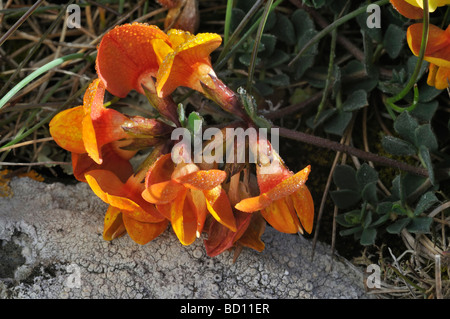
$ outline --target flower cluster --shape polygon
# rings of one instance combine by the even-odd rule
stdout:
[[[233,146],[244,148],[256,156],[255,166],[250,163],[193,162],[189,145],[173,138],[173,131],[186,125],[171,94],[180,86],[193,89],[215,102],[224,110],[239,118],[238,126],[244,129],[255,126],[243,107],[239,97],[220,80],[212,68],[210,54],[221,45],[222,37],[213,33],[192,34],[186,31],[172,29],[166,33],[152,25],[133,23],[116,27],[105,35],[98,47],[96,63],[97,78],[91,82],[84,96],[83,105],[62,111],[53,118],[50,124],[50,132],[57,144],[71,153],[74,176],[80,181],[88,183],[95,194],[110,206],[105,214],[103,238],[109,241],[126,233],[137,243],[146,244],[166,230],[169,224],[183,245],[190,245],[205,232],[205,247],[209,256],[215,256],[233,247],[246,246],[261,252],[265,247],[261,239],[267,221],[274,228],[284,233],[312,232],[314,217],[314,204],[306,183],[310,170],[309,166],[295,174],[290,171],[265,136],[258,135],[255,143],[243,143]],[[118,98],[125,98],[133,90],[146,96],[151,105],[159,112],[155,118],[124,114],[105,104],[106,92]],[[148,156],[138,165],[130,164],[137,154]],[[261,149],[268,151],[269,156],[259,156]],[[174,162],[174,154],[183,160]]]
[[[429,70],[427,82],[429,86],[433,86],[437,89],[441,90],[450,86],[450,26],[444,30],[435,25],[430,24],[429,29],[428,40],[425,52],[424,60],[429,62]],[[423,19],[423,0],[390,0],[391,3],[398,12],[409,19]],[[418,56],[420,51],[423,28],[423,23],[415,23],[408,27],[407,34],[407,41],[410,48],[414,55]],[[448,5],[450,4],[450,0],[428,0],[429,12],[434,12],[437,7]]]

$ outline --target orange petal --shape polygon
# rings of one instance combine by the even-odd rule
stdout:
[[[104,223],[103,240],[109,241],[119,237],[123,235],[126,231],[122,218],[122,214],[118,208],[111,206],[109,206],[104,219]]]
[[[443,30],[434,25],[430,24],[429,27],[429,36],[424,59],[429,62],[441,67],[441,66],[450,68],[450,29]],[[410,48],[414,55],[418,56],[420,50],[423,24],[421,23],[416,23],[407,28],[407,41]]]
[[[305,183],[311,170],[310,166],[308,166],[301,171],[300,171],[294,175],[284,180],[272,189],[266,193],[267,197],[273,200],[277,200],[287,196],[295,192],[302,187]]]
[[[105,92],[105,86],[104,82],[100,79],[96,77],[89,85],[83,97],[83,106],[85,113],[85,114],[89,114],[91,111],[91,106],[94,105],[103,105],[104,98]]]
[[[127,189],[128,184],[123,184],[115,174],[110,171],[102,170],[94,170],[86,173],[85,176],[87,182],[96,195],[105,202],[120,209],[124,215],[127,215],[139,221],[153,223],[160,222],[164,219],[162,215],[157,211],[155,206],[143,200],[141,196],[141,190],[136,190],[136,191]]]
[[[182,184],[186,187],[195,189],[200,190],[208,190],[216,187],[223,183],[227,176],[226,172],[219,170],[199,170],[199,171],[182,176],[176,180]]]
[[[395,9],[401,14],[407,18],[412,19],[422,19],[423,17],[423,10],[420,8],[412,5],[408,3],[404,0],[390,0],[390,2]]]
[[[296,192],[291,195],[291,198],[296,211],[301,223],[303,229],[309,234],[312,232],[314,221],[314,204],[313,199],[307,187],[303,186]]]
[[[203,92],[201,82],[205,83],[207,86],[214,87],[214,83],[208,74],[215,74],[212,68],[209,55],[213,51],[220,46],[222,40],[219,35],[211,33],[204,33],[190,38],[186,41],[181,43],[176,47],[174,52],[169,53],[165,58],[158,71],[157,76],[157,90],[158,96],[163,97],[169,95],[179,86],[189,87],[198,91]]]
[[[94,193],[103,201],[109,204],[108,193],[118,193],[122,192],[123,184],[116,175],[111,172],[106,171],[102,170],[92,170],[85,174],[86,181],[89,185]]]
[[[195,241],[197,233],[197,217],[191,205],[185,203],[188,190],[184,189],[174,201],[171,207],[171,221],[173,229],[178,238],[183,245],[190,245]]]
[[[152,40],[157,39],[161,39],[169,44],[168,36],[156,26],[138,23],[132,23],[119,26],[108,32],[103,38],[98,48],[98,52],[96,64],[98,76],[105,82],[107,90],[114,95],[123,98],[133,89],[144,94],[140,82],[145,81],[145,77],[155,75],[158,69],[158,61],[153,48]]]
[[[208,239],[204,241],[205,248],[208,256],[213,257],[218,255],[234,246],[237,240],[239,240],[249,226],[252,216],[253,215],[240,212],[236,212],[236,217],[237,231],[235,232],[226,227],[214,219],[211,222],[207,231]]]
[[[189,200],[197,216],[197,225],[196,236],[199,237],[203,229],[207,214],[208,210],[207,211],[206,199],[202,191],[191,189],[187,194]]]
[[[448,88],[450,85],[450,68],[443,67],[439,67],[436,73],[434,87],[435,85],[436,89],[440,90]]]
[[[297,233],[300,229],[298,218],[294,215],[295,213],[290,209],[289,204],[286,199],[280,199],[275,201],[270,205],[261,211],[261,213],[264,218],[272,227],[281,232],[286,233]]]
[[[157,204],[155,205],[159,213],[163,216],[168,220],[172,219],[171,218],[171,207],[172,203],[169,203],[165,204]]]
[[[435,11],[437,7],[446,5],[450,4],[450,1],[448,0],[428,0],[429,4],[429,10],[430,12],[434,12]],[[423,9],[423,0],[403,0],[414,6],[419,7]]]
[[[82,121],[82,132],[85,149],[95,162],[101,165],[103,158],[101,151],[102,146],[108,143],[129,137],[121,127],[128,119],[126,116],[115,110],[105,108],[103,105],[105,90],[104,84],[99,79],[95,79],[89,86],[85,94],[83,107],[85,112],[85,115]]]
[[[210,190],[203,191],[204,195],[205,195],[207,207],[210,214],[219,222],[233,231],[236,232],[236,223],[234,215],[227,195],[220,185]]]
[[[185,30],[175,29],[170,29],[167,33],[168,37],[173,49],[175,50],[176,49],[181,45],[191,39],[195,37],[191,32]]]
[[[145,182],[146,188],[153,184],[161,183],[162,182],[171,180],[172,174],[175,168],[175,165],[171,158],[171,153],[160,156],[149,169],[146,178]]]
[[[142,192],[142,197],[147,201],[154,204],[164,204],[169,203],[175,199],[180,191],[185,188],[184,186],[170,180],[171,181],[167,181],[154,184],[151,185]]]
[[[179,57],[180,57],[189,65],[194,65],[200,61],[209,61],[209,55],[216,49],[221,45],[222,39],[219,34],[211,33],[200,33],[194,37],[189,39],[180,45],[175,49]]]
[[[157,223],[146,223],[138,221],[132,218],[127,215],[123,215],[123,221],[128,234],[132,240],[141,245],[145,245],[146,244],[157,237],[165,231],[168,225],[168,221],[167,220]]]
[[[80,106],[72,108],[63,111],[57,114],[49,123],[50,133],[57,144],[64,149],[72,152],[81,154],[86,152],[83,141],[82,136],[82,122],[84,115],[83,106]]]
[[[235,208],[243,212],[251,213],[252,212],[258,211],[265,208],[271,204],[272,203],[272,199],[268,198],[265,193],[260,195],[261,196],[252,197],[241,200],[238,204],[235,205]]]
[[[274,188],[284,180],[294,175],[291,171],[284,166],[281,161],[276,158],[274,162],[267,166],[257,166],[257,174],[258,186],[260,190],[260,193],[265,193]]]
[[[105,170],[109,170],[115,174],[122,182],[126,182],[126,181],[131,174],[133,174],[133,169],[129,161],[125,159],[120,156],[113,150],[111,145],[109,143],[103,147],[102,152],[105,157],[105,161],[100,165],[93,161],[91,157],[86,153],[82,154],[72,153],[72,163],[73,173],[76,179],[82,182],[86,182],[84,174],[89,171],[101,169]]]
[[[265,246],[264,242],[260,239],[265,230],[266,223],[260,213],[256,213],[251,215],[251,220],[248,227],[244,233],[239,239],[239,243],[245,246],[253,249],[260,252],[264,250]]]

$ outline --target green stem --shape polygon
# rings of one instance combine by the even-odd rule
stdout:
[[[72,54],[56,59],[53,61],[46,64],[27,76],[9,91],[0,101],[0,111],[4,106],[11,98],[32,81],[39,76],[57,66],[67,61],[81,58],[85,55],[82,53],[75,53],[77,54]]]
[[[325,85],[324,92],[322,99],[318,107],[318,110],[315,118],[315,122],[317,121],[325,105],[331,83],[331,79],[333,75],[334,65],[335,53],[337,37],[337,28],[332,31],[332,35],[330,52],[328,69],[328,73]]]
[[[230,30],[231,21],[232,13],[233,6],[234,0],[227,0],[227,4],[225,20],[224,35],[224,46],[228,43]]]
[[[217,64],[219,61],[223,61],[224,56],[227,54],[231,46],[235,39],[241,32],[247,24],[251,19],[259,7],[263,0],[258,0],[252,7],[238,26],[228,40],[224,44],[223,50],[221,52],[217,60]]]
[[[333,30],[341,25],[363,13],[367,11],[367,6],[363,6],[349,13],[341,18],[336,20],[314,36],[299,52],[294,58],[288,65],[288,67],[291,67],[309,48],[319,41]],[[381,6],[389,3],[389,0],[380,0],[372,4],[376,5]]]
[[[270,12],[270,9],[273,3],[273,0],[269,0],[266,4],[265,8],[263,13],[261,22],[259,24],[258,30],[256,36],[255,42],[253,47],[252,54],[249,67],[247,83],[247,90],[251,95],[251,90],[253,83],[254,72],[256,65],[257,55],[262,36],[263,32],[268,16]]]
[[[416,83],[421,70],[424,59],[426,49],[428,40],[429,32],[429,13],[428,0],[424,0],[423,3],[423,9],[424,13],[423,22],[423,26],[421,44],[417,62],[413,73],[409,81],[402,91],[397,94],[396,96],[386,99],[385,103],[388,109],[394,110],[400,113],[404,111],[410,111],[414,109],[417,105],[419,98],[418,88]],[[408,107],[403,108],[395,105],[396,102],[404,98],[410,91],[414,86],[414,99],[412,104]],[[394,115],[390,111],[391,117]],[[395,119],[395,116],[392,118]]]
[[[260,22],[262,18],[262,15],[248,30],[241,38],[231,49],[226,48],[222,51],[223,55],[219,57],[215,65],[214,64],[214,68],[217,72],[220,69],[231,56],[242,44],[256,29],[259,25]],[[271,7],[269,11],[269,13],[273,11],[280,3],[284,1],[285,0],[277,0]],[[232,42],[230,37],[229,45]]]

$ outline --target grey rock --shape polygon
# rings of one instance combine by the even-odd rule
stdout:
[[[311,261],[312,242],[300,236],[280,233],[267,226],[263,239],[266,249],[261,253],[245,248],[234,264],[232,252],[226,252],[214,258],[207,257],[201,239],[188,246],[181,245],[170,228],[156,239],[145,245],[138,245],[127,236],[108,242],[102,239],[103,220],[107,205],[95,196],[87,184],[65,185],[59,183],[47,184],[24,178],[14,178],[10,183],[14,196],[0,199],[0,298],[125,298],[209,298],[276,298],[295,299],[318,298],[370,298],[363,287],[363,273],[342,259],[330,258],[330,246],[320,243],[316,245],[314,257]]]

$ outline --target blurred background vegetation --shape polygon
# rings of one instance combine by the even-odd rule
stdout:
[[[274,1],[252,0],[197,0],[198,9],[195,13],[198,23],[192,22],[192,32],[218,32],[224,39],[222,46],[211,57],[218,77],[234,90],[243,87],[251,91],[257,101],[259,114],[281,129],[280,153],[290,169],[296,171],[311,163],[312,171],[308,183],[315,201],[317,220],[311,240],[325,241],[331,245],[330,257],[337,254],[348,259],[364,272],[368,264],[379,264],[381,271],[382,287],[370,291],[382,298],[450,298],[449,263],[450,188],[449,135],[449,93],[426,85],[427,63],[423,63],[417,82],[419,100],[412,111],[394,112],[386,108],[385,100],[401,91],[410,80],[417,62],[406,43],[406,29],[412,22],[402,16],[386,1],[379,1],[381,28],[368,28],[367,19],[371,13],[364,10],[370,2],[315,0],[308,1],[294,0]],[[96,47],[104,34],[116,25],[132,22],[143,22],[157,25],[162,29],[170,27],[166,19],[169,9],[152,0],[19,1],[9,0],[0,2],[0,178],[2,196],[8,196],[7,181],[14,176],[26,176],[48,182],[75,183],[71,174],[70,155],[53,142],[48,129],[49,120],[61,110],[81,104],[86,85],[96,77],[95,68]],[[210,123],[221,123],[223,114],[198,94],[188,94],[181,87],[175,94],[188,110],[196,110]],[[131,95],[110,106],[151,115],[153,111],[141,96]],[[70,14],[66,7],[75,3],[81,10],[80,28],[68,28]],[[432,23],[446,27],[449,23],[448,8],[444,6],[432,14]],[[397,105],[410,106],[414,101],[412,89]]]

